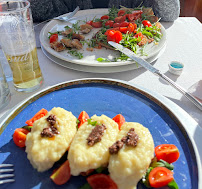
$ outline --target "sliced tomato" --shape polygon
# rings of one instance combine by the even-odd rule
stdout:
[[[113,25],[113,29],[114,28],[120,27],[120,23],[114,23]]]
[[[136,38],[140,37],[142,39],[143,38],[143,34],[140,32],[136,34],[135,37]]]
[[[57,170],[53,172],[53,173],[50,177],[53,182],[58,185],[62,185],[66,183],[70,178],[71,176],[69,162],[67,159]]]
[[[125,123],[125,119],[123,115],[119,114],[118,114],[113,118],[112,118],[119,126],[119,130],[121,130],[121,126]]]
[[[126,27],[120,27],[119,30],[120,32],[126,34],[128,30],[128,28]]]
[[[157,167],[153,169],[152,170],[149,174],[149,183],[151,187],[157,188],[165,186],[167,186],[169,182],[170,182],[175,179],[173,177],[173,172],[168,169],[164,167]]]
[[[129,23],[128,28],[127,28],[130,34],[131,33],[134,31],[134,25],[131,23]]]
[[[101,174],[96,174],[89,176],[87,179],[87,181],[92,188],[93,189],[118,189],[118,188],[115,182],[111,179],[109,175]]]
[[[95,28],[99,28],[102,27],[102,22],[100,21],[98,22],[92,22],[92,26]]]
[[[145,20],[143,20],[142,23],[144,26],[151,27],[153,25],[149,22],[151,21]]]
[[[162,144],[155,147],[155,153],[158,160],[162,159],[163,160],[169,163],[173,163],[173,162],[177,161],[180,155],[178,148],[173,144]]]
[[[135,17],[135,15],[133,14],[127,14],[126,16],[128,20],[129,21],[133,21]]]
[[[33,126],[33,123],[37,120],[45,116],[48,112],[47,110],[43,108],[44,109],[42,109],[36,113],[33,117],[25,122],[27,125],[32,126]]]
[[[129,22],[125,21],[123,22],[122,22],[118,25],[121,27],[127,27],[129,24]]]
[[[118,13],[118,16],[122,16],[126,13],[125,12],[124,10],[120,10]]]
[[[114,21],[117,23],[120,23],[126,20],[126,15],[122,16],[116,17]]]
[[[84,111],[82,111],[79,116],[78,119],[79,120],[78,129],[83,123],[87,122],[88,118],[89,120],[89,115]]]
[[[109,16],[107,15],[105,15],[101,17],[101,20],[109,19]]]
[[[54,34],[50,36],[50,43],[53,43],[58,41],[58,34]]]
[[[13,136],[13,140],[16,145],[20,147],[25,147],[26,135],[30,132],[26,129],[20,128],[17,128],[14,132]]]
[[[92,20],[88,21],[87,20],[86,24],[92,25],[93,20],[92,22]]]
[[[113,27],[114,21],[110,20],[108,20],[105,24],[105,26],[108,26]]]

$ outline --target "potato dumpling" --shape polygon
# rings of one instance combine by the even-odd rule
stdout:
[[[40,173],[41,172],[45,171],[52,167],[54,163],[60,159],[67,150],[69,147],[73,138],[76,133],[76,117],[70,112],[58,107],[57,109],[56,107],[49,111],[47,115],[34,122],[33,127],[31,131],[27,136],[26,141],[26,148],[27,156],[31,163],[33,167],[37,169]],[[47,120],[47,118],[51,115],[55,115],[56,121],[55,125],[53,126],[57,128],[58,134],[56,134],[52,137],[42,137],[42,133],[45,128],[50,128],[50,124]]]
[[[87,144],[87,139],[89,135],[95,126],[93,126],[87,122],[80,126],[73,140],[68,153],[68,159],[70,164],[71,174],[75,176],[79,175],[81,172],[85,172],[91,169],[95,169],[100,167],[103,166],[107,166],[109,159],[109,149],[108,149],[116,140],[117,135],[119,131],[118,126],[118,124],[110,118],[104,115],[98,116],[95,115],[91,117],[92,121],[97,121],[98,126],[99,125],[104,124],[106,127],[100,142],[95,143],[92,147]]]
[[[111,177],[117,185],[119,189],[135,189],[137,184],[144,174],[145,174],[146,170],[149,166],[153,157],[154,157],[154,144],[152,136],[147,128],[138,123],[131,122],[127,122],[122,125],[121,130],[117,137],[117,140],[121,140],[122,138],[126,136],[130,129],[133,128],[135,129],[135,133],[137,134],[139,138],[137,144],[137,146],[128,146],[124,144],[117,154],[114,154],[110,155],[110,157],[108,169]]]

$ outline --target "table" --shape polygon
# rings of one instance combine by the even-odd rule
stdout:
[[[52,85],[65,81],[83,78],[110,78],[128,81],[158,93],[166,97],[175,103],[189,114],[198,124],[197,138],[195,138],[201,159],[202,159],[202,140],[200,140],[200,132],[202,135],[202,112],[177,91],[169,85],[162,81],[151,73],[143,68],[117,73],[108,74],[88,73],[71,70],[60,66],[51,61],[45,56],[40,48],[38,48],[38,57],[45,81],[39,90],[31,93],[24,93],[15,91],[12,83],[10,80],[9,85],[11,92],[11,99],[8,105],[0,111],[0,116],[2,116],[21,101],[34,94],[40,90]],[[190,17],[180,17],[174,22],[162,23],[166,29],[167,35],[167,44],[164,52],[161,57],[152,64],[170,78],[187,90],[194,84],[202,79],[202,25],[196,18]],[[180,76],[176,76],[168,72],[168,63],[175,60],[182,62],[185,66],[183,72]],[[37,39],[39,35],[39,31],[36,31]]]

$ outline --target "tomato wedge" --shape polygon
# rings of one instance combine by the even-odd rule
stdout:
[[[13,140],[16,145],[20,147],[25,147],[26,135],[30,132],[26,129],[20,128],[17,128],[14,133],[13,136]]]
[[[118,188],[115,182],[111,179],[109,175],[101,174],[96,174],[89,176],[87,179],[87,181],[92,188],[93,189],[118,189]]]
[[[142,39],[143,38],[143,34],[140,32],[136,34],[135,37],[136,38],[140,37]]]
[[[100,21],[98,22],[92,22],[92,26],[95,28],[99,28],[102,27],[102,22]]]
[[[178,148],[175,145],[171,144],[162,144],[155,147],[155,153],[158,160],[162,159],[163,160],[169,163],[173,163],[173,162],[177,161],[180,155]]]
[[[110,29],[108,33],[107,31],[107,41],[113,41],[117,43],[119,43],[122,39],[122,33],[119,31],[111,30]]]
[[[33,123],[37,120],[46,115],[48,112],[47,110],[43,108],[44,109],[42,109],[38,112],[30,119],[25,122],[27,125],[32,126],[33,126]]]
[[[131,23],[129,23],[128,28],[127,28],[130,34],[131,33],[134,31],[134,25]]]
[[[168,183],[172,181],[173,179],[174,181],[173,172],[168,169],[164,167],[157,167],[153,169],[152,170],[149,174],[149,182],[151,187],[157,188],[162,187],[168,185]]]
[[[121,126],[125,123],[125,119],[124,116],[120,115],[122,114],[118,114],[113,118],[112,118],[119,126],[119,130],[121,130]]]
[[[108,26],[113,27],[114,21],[110,20],[108,20],[105,24],[105,26]]]
[[[92,22],[92,20],[88,21],[87,20],[86,24],[92,25],[93,20]]]
[[[126,34],[128,30],[128,28],[126,27],[120,27],[119,30],[120,32]]]
[[[133,14],[127,14],[126,16],[128,20],[129,21],[133,21],[135,17],[135,15]]]
[[[79,120],[78,129],[83,123],[87,122],[88,118],[89,120],[89,115],[84,111],[82,111],[79,116],[78,119]]]
[[[125,21],[126,19],[126,15],[122,16],[116,17],[114,21],[117,23],[120,23]]]
[[[69,162],[67,159],[57,170],[53,172],[53,173],[50,177],[53,182],[58,185],[62,185],[66,183],[70,178],[71,176]]]
[[[118,25],[121,27],[127,27],[129,24],[129,22],[125,21],[123,22],[122,22]]]
[[[50,41],[48,42],[53,43],[58,41],[58,34],[54,34],[50,36]]]
[[[101,20],[109,19],[109,16],[107,15],[105,15],[101,17]]]
[[[123,16],[125,14],[125,10],[121,10],[118,12],[118,16]]]
[[[151,27],[153,25],[149,22],[151,21],[145,20],[143,20],[142,23],[144,26]]]

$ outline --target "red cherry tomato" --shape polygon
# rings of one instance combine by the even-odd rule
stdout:
[[[153,25],[149,22],[151,21],[145,20],[143,20],[142,23],[144,26],[151,27]]]
[[[125,123],[125,119],[121,114],[117,114],[114,118],[112,118],[119,126],[119,130],[121,130],[121,126]]]
[[[118,13],[118,16],[122,16],[126,13],[125,12],[124,10],[120,10]]]
[[[114,28],[120,27],[120,23],[114,23],[113,25],[113,29]]]
[[[128,28],[126,27],[120,27],[119,30],[120,32],[126,34],[128,30]]]
[[[100,21],[98,22],[92,22],[92,26],[95,28],[99,28],[102,27],[102,22]]]
[[[131,33],[134,31],[134,25],[131,23],[129,23],[128,28],[127,28],[130,34]]]
[[[120,23],[125,21],[126,19],[126,15],[122,16],[116,17],[114,21],[117,23]]]
[[[108,20],[105,24],[105,26],[108,26],[113,27],[114,21],[110,20]]]
[[[180,154],[178,149],[175,145],[171,144],[162,144],[160,145],[155,147],[155,153],[158,160],[162,159],[163,160],[169,163],[173,163],[173,162],[177,161],[178,157],[179,159]]]
[[[20,147],[25,147],[26,135],[30,132],[28,130],[21,128],[17,128],[14,133],[13,136],[13,140],[16,145]]]
[[[128,21],[133,21],[135,17],[135,15],[133,14],[127,14],[126,16],[128,19]]]
[[[101,20],[109,19],[109,16],[107,15],[105,15],[101,17]]]
[[[136,15],[140,15],[144,12],[141,10],[136,10],[132,12],[132,14]]]
[[[69,162],[67,159],[57,170],[53,172],[53,173],[50,177],[54,183],[58,185],[62,185],[66,183],[70,178],[71,176]]]
[[[123,22],[122,22],[118,25],[121,27],[127,27],[129,24],[129,22],[125,21]]]
[[[108,35],[109,31],[119,31],[119,27],[115,28],[112,28],[107,30],[104,35]]]
[[[119,43],[122,39],[122,33],[120,31],[116,31],[114,35],[115,41],[117,43]]]
[[[89,115],[84,111],[82,111],[79,116],[78,119],[79,120],[78,129],[83,123],[87,122],[88,118],[89,120]]]
[[[93,20],[92,22],[92,20],[88,21],[87,20],[86,24],[92,25]]]
[[[136,38],[140,37],[142,39],[143,38],[143,34],[140,32],[136,34],[135,37]]]
[[[93,189],[118,189],[118,188],[115,182],[111,179],[109,175],[101,174],[96,174],[89,176],[87,179],[87,181],[92,188]]]
[[[168,183],[172,181],[173,180],[174,180],[173,176],[173,172],[168,169],[164,167],[157,167],[153,169],[152,170],[149,174],[149,182],[151,187],[157,188],[162,187],[168,185]]]
[[[54,34],[50,36],[50,43],[53,43],[58,41],[58,34]]]
[[[117,43],[119,43],[122,39],[122,35],[120,31],[110,30],[108,33],[107,37],[107,41],[113,41]]]

